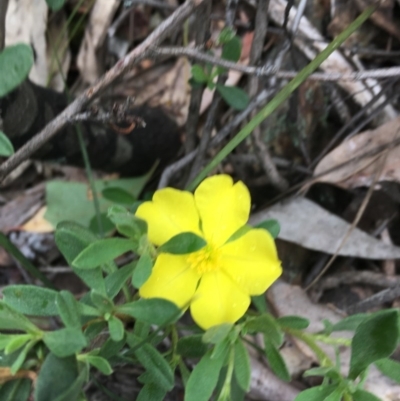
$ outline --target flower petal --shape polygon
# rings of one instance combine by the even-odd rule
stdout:
[[[144,298],[163,298],[175,303],[179,307],[183,307],[189,303],[195,292],[200,276],[194,270],[190,268],[186,261],[187,257],[167,254],[160,254],[157,259],[152,271],[151,275],[147,281],[143,284],[139,291],[140,296]]]
[[[238,229],[246,223],[249,217],[250,208],[251,204],[249,191],[245,185],[240,181],[235,184],[230,176],[226,175],[217,175],[206,179],[202,182],[196,190],[194,195],[196,204],[199,211],[202,224],[202,230],[207,241],[217,246],[224,244],[229,237]]]
[[[228,243],[221,247],[220,266],[238,285],[242,290],[250,295],[260,295],[281,275],[282,271],[281,264],[278,258],[274,241],[271,235],[266,231],[262,229],[252,229],[237,240]]]
[[[172,188],[165,188],[155,192],[152,201],[145,202],[137,208],[136,216],[144,220],[148,223],[148,235],[151,242],[156,245],[161,245],[176,235],[183,232],[192,232],[201,235],[199,228],[199,215],[195,204],[193,195],[190,192],[177,190]]]
[[[226,323],[234,323],[244,315],[250,304],[250,297],[246,294],[222,271],[218,270],[213,272],[208,273],[202,276],[200,283],[190,307],[192,317],[198,325],[204,329],[207,329],[215,325]]]

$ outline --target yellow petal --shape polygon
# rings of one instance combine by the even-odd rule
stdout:
[[[161,245],[176,235],[183,232],[192,232],[201,235],[199,228],[199,217],[197,209],[195,205],[194,198],[190,192],[177,190],[172,188],[165,188],[155,192],[152,201],[145,202],[137,208],[136,216],[144,220],[148,223],[148,235],[151,242],[156,245]]]
[[[240,181],[235,184],[230,176],[226,175],[216,175],[204,180],[195,191],[195,199],[196,205],[199,211],[202,224],[202,228],[206,240],[215,246],[219,246],[225,243],[228,238],[238,229],[244,225],[248,219],[251,205],[249,192],[246,186]]]
[[[262,229],[253,229],[235,241],[230,242],[221,247],[220,266],[238,285],[243,291],[250,295],[257,295],[261,294],[281,275],[282,271],[281,264],[278,258],[275,244],[271,235],[266,231]]]
[[[181,308],[188,304],[195,292],[200,277],[192,268],[191,270],[186,261],[187,257],[168,254],[160,254],[157,259],[152,271],[151,275],[147,281],[143,284],[139,291],[140,296],[144,298],[153,298],[157,297],[166,299],[174,303]]]
[[[202,276],[200,283],[190,307],[191,313],[194,320],[201,328],[206,329],[224,323],[234,323],[244,315],[250,304],[250,297],[241,290],[222,270],[208,273]]]

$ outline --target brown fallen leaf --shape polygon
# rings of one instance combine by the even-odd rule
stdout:
[[[385,163],[378,181],[393,181],[400,182],[400,145],[394,146],[393,143],[400,141],[400,117],[399,117],[373,130],[369,130],[359,134],[348,140],[346,140],[322,159],[316,167],[314,172],[315,182],[329,182],[344,188],[352,188],[362,186],[369,186],[373,182],[377,169],[377,163],[383,151],[389,147],[390,149],[386,157]],[[322,175],[325,172],[329,173]]]
[[[278,203],[267,209],[257,212],[250,217],[250,224],[255,225],[269,219],[274,219],[280,222],[281,229],[278,238],[287,241],[300,245],[305,248],[310,249],[329,254],[334,254],[338,249],[338,255],[356,257],[370,259],[400,259],[400,247],[386,244],[380,241],[357,228],[353,229],[342,247],[340,245],[344,237],[347,233],[351,225],[344,220],[326,210],[314,202],[308,199],[300,197],[294,197]]]
[[[37,376],[36,372],[28,370],[19,370],[17,373],[13,374],[11,373],[11,369],[7,367],[0,367],[0,384],[6,383],[8,381],[14,380],[18,378],[27,378],[31,380],[35,383]]]

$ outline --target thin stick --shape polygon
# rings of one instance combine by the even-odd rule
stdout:
[[[9,173],[22,162],[28,158],[65,126],[68,120],[77,113],[81,111],[94,97],[98,95],[108,86],[124,73],[128,71],[136,62],[142,59],[145,53],[151,47],[159,43],[193,12],[195,8],[201,4],[204,0],[188,0],[158,26],[145,40],[109,70],[98,82],[83,93],[41,131],[15,153],[0,166],[0,182]]]
[[[6,17],[8,6],[9,0],[1,0],[0,3],[0,51],[2,51],[3,50],[5,45]]]
[[[217,57],[204,53],[197,49],[178,47],[152,47],[151,50],[156,56],[186,56],[195,60],[209,63],[229,69],[241,72],[249,75],[264,76],[273,76],[282,79],[292,79],[299,73],[295,71],[278,71],[273,68],[258,67],[254,66],[249,66],[221,59]],[[340,80],[347,81],[358,81],[370,78],[380,79],[400,77],[400,67],[390,67],[366,71],[359,71],[348,73],[338,73],[334,72],[328,73],[314,73],[307,77],[308,80],[335,82]]]

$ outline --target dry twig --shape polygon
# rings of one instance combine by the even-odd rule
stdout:
[[[208,63],[244,73],[250,75],[254,75],[259,77],[264,76],[268,77],[271,76],[281,79],[292,79],[299,73],[295,71],[279,71],[275,66],[271,67],[259,67],[251,65],[245,65],[218,58],[202,52],[198,49],[179,47],[152,47],[151,52],[156,56],[184,56],[199,61]],[[309,80],[333,82],[340,81],[360,81],[371,78],[378,79],[395,78],[400,76],[400,67],[390,67],[364,71],[359,71],[343,73],[330,72],[326,73],[313,73],[306,78]]]

